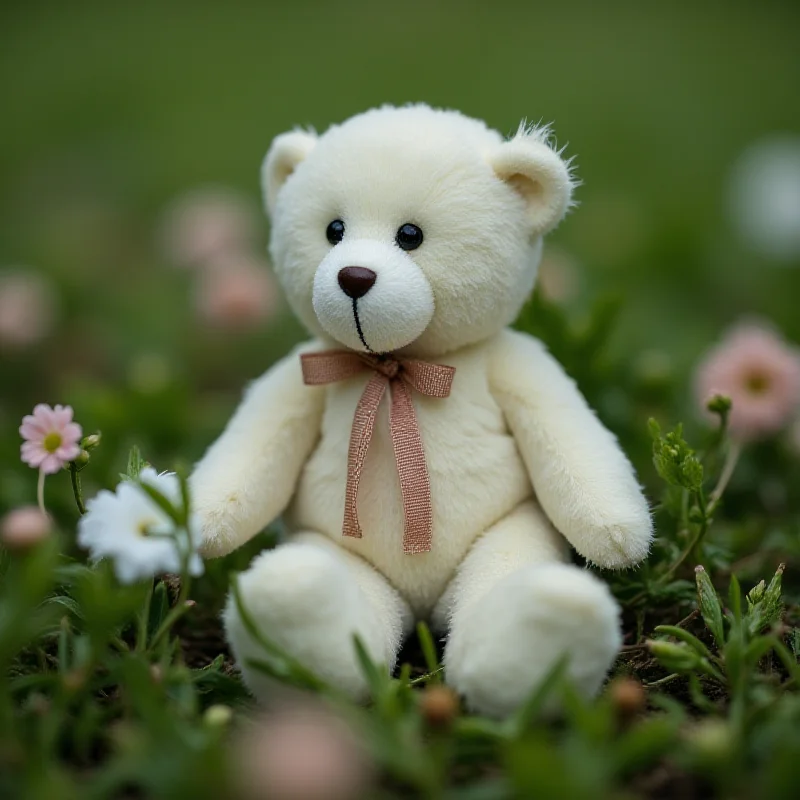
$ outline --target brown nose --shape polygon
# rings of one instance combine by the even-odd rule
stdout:
[[[338,274],[338,281],[341,288],[347,296],[356,299],[365,295],[375,283],[377,275],[373,270],[366,268],[354,266],[349,266],[341,269]]]

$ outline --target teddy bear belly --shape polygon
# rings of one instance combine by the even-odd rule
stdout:
[[[403,553],[404,516],[398,476],[385,413],[379,414],[359,486],[358,509],[363,538],[342,537],[346,468],[349,430],[337,424],[324,431],[320,443],[306,465],[287,519],[292,530],[322,532],[370,562],[404,595],[418,616],[428,615],[476,537],[534,493],[513,438],[505,431],[502,420],[465,421],[463,414],[442,415],[436,408],[428,415],[423,404],[418,413],[430,479],[433,516],[433,539],[431,552],[411,555]]]

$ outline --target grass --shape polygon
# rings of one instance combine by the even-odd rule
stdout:
[[[800,739],[797,657],[800,650],[800,458],[788,432],[734,451],[725,432],[723,407],[708,424],[690,396],[697,359],[733,321],[754,313],[776,325],[789,340],[800,341],[798,260],[778,263],[748,244],[728,213],[730,172],[744,148],[766,136],[800,131],[794,76],[800,67],[797,4],[725,2],[653,8],[632,2],[541,4],[509,2],[372,4],[143,2],[131,7],[92,0],[81,4],[4,4],[1,11],[0,88],[5,113],[0,168],[0,261],[45,275],[59,301],[55,329],[35,347],[0,352],[0,513],[35,500],[37,476],[19,463],[18,421],[38,402],[70,403],[87,433],[102,431],[102,441],[81,473],[48,478],[45,500],[57,524],[53,537],[26,553],[0,552],[0,798],[230,797],[239,771],[230,747],[254,711],[230,660],[218,618],[232,579],[260,549],[276,545],[281,531],[269,530],[229,557],[209,564],[172,621],[181,586],[177,577],[121,588],[107,566],[88,567],[74,540],[78,514],[71,478],[80,478],[84,499],[117,484],[133,444],[160,469],[187,469],[228,420],[243,387],[304,335],[284,308],[255,330],[231,332],[204,325],[191,304],[194,276],[171,269],[158,241],[164,209],[179,193],[212,183],[229,187],[257,204],[258,165],[272,136],[299,123],[325,127],[373,104],[419,100],[462,109],[510,132],[522,117],[547,120],[578,161],[580,205],[547,243],[546,258],[573,283],[559,296],[538,293],[517,324],[545,341],[629,453],[653,507],[658,538],[649,560],[635,571],[605,575],[623,608],[625,643],[607,687],[594,703],[575,698],[557,672],[514,719],[502,724],[434,704],[443,674],[423,632],[406,644],[392,679],[364,660],[375,698],[368,708],[351,705],[273,648],[264,660],[284,683],[309,685],[365,736],[376,771],[374,797],[794,798]],[[553,721],[543,712],[549,696],[559,696],[565,716]]]
[[[452,696],[442,695],[438,647],[424,623],[402,652],[398,672],[391,677],[354,641],[373,699],[367,707],[356,706],[261,634],[232,588],[249,629],[262,640],[264,655],[250,664],[282,683],[323,699],[362,736],[378,774],[369,796],[502,797],[748,796],[769,787],[769,797],[794,796],[793,756],[798,752],[800,608],[782,585],[785,565],[762,573],[765,582],[748,581],[745,595],[733,570],[740,554],[714,535],[728,523],[724,511],[737,460],[749,458],[725,436],[728,403],[716,400],[717,426],[706,431],[701,454],[686,442],[680,425],[665,434],[654,421],[649,432],[653,468],[661,488],[656,513],[659,534],[652,557],[640,569],[607,576],[625,611],[625,644],[606,688],[597,701],[587,702],[573,693],[559,665],[512,718],[500,722],[468,714]],[[228,742],[254,711],[225,645],[220,623],[221,606],[231,577],[259,549],[277,541],[269,532],[222,561],[208,563],[208,574],[190,588],[179,576],[121,587],[105,562],[90,568],[74,558],[73,536],[67,529],[29,550],[4,555],[0,625],[0,661],[8,677],[0,686],[1,788],[8,797],[228,796],[236,787],[236,751]],[[539,297],[521,320],[560,326],[562,346],[581,350],[584,334]],[[762,548],[759,570],[777,561],[778,541]],[[796,543],[787,537],[784,552],[796,567]],[[135,475],[142,460],[134,451],[127,467]],[[555,697],[564,711],[556,720],[549,711]],[[600,353],[598,325],[590,326]],[[713,584],[728,589],[721,600]],[[745,578],[753,569],[735,570]]]

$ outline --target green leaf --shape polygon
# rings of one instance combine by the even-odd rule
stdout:
[[[45,599],[45,605],[60,606],[65,609],[77,620],[81,620],[85,617],[79,604],[71,597],[64,595],[55,595]]]
[[[373,698],[376,699],[382,695],[388,680],[388,671],[382,670],[373,662],[360,637],[357,634],[353,636],[353,641],[358,662],[370,688]]]
[[[70,643],[71,631],[69,623],[69,618],[65,616],[61,620],[58,641],[57,653],[58,659],[58,667],[59,671],[62,675],[69,671],[70,667]]]
[[[423,620],[417,623],[417,634],[426,664],[428,672],[431,677],[431,682],[438,682],[440,679],[440,667],[432,635],[428,626]]]
[[[793,657],[782,641],[776,636],[771,637],[773,650],[781,661],[791,678],[795,681],[800,681],[800,665],[797,664],[797,657]]]
[[[651,419],[649,423],[650,432],[653,439],[653,463],[660,477],[671,485],[680,486],[694,492],[700,491],[703,481],[703,467],[683,437],[682,432],[682,425],[678,424],[674,430],[662,436],[660,427],[656,421]]]
[[[147,627],[147,641],[150,641],[158,630],[169,612],[169,598],[166,586],[163,581],[159,581],[153,590],[150,606]]]
[[[789,635],[789,641],[792,652],[799,663],[800,661],[800,628],[794,626]]]
[[[764,636],[755,638],[746,648],[744,654],[744,659],[750,663],[755,664],[771,650],[773,649],[773,641],[768,637]]]
[[[252,639],[263,648],[265,652],[272,657],[270,661],[253,660],[253,666],[270,674],[280,675],[282,679],[289,680],[305,687],[332,694],[337,694],[336,690],[329,686],[311,670],[307,668],[265,635],[256,624],[243,602],[236,575],[230,580],[230,589],[241,622]]]
[[[547,701],[551,698],[564,679],[568,660],[566,656],[557,661],[523,704],[509,721],[510,730],[518,735],[529,728],[545,709]],[[498,676],[498,680],[502,680],[502,676]]]
[[[662,640],[648,640],[647,645],[649,650],[662,666],[670,672],[685,673],[699,669],[702,657],[692,648],[684,643],[677,644]]]
[[[134,445],[129,452],[126,474],[127,478],[134,481],[138,480],[141,472],[144,467],[148,464],[142,457],[138,446]]]
[[[706,571],[701,565],[695,569],[698,605],[706,625],[712,634],[714,638],[718,648],[722,648],[725,642],[723,616],[721,604],[717,593]]]
[[[181,496],[181,506],[180,510],[181,514],[179,525],[186,526],[188,523],[191,508],[190,491],[186,474],[183,471],[176,473],[179,481]]]
[[[739,622],[742,618],[741,591],[739,581],[735,575],[731,575],[729,590],[729,608],[734,619]]]
[[[138,485],[159,508],[174,522],[176,526],[181,526],[182,513],[167,497],[154,487],[146,483],[139,481]]]
[[[750,634],[756,634],[780,620],[783,614],[782,591],[782,575],[786,565],[780,564],[769,585],[765,586],[762,580],[746,597],[748,607],[745,617]]]
[[[708,713],[715,713],[717,710],[715,706],[704,693],[698,676],[694,673],[689,675],[689,693],[693,703],[699,709]]]
[[[655,628],[655,632],[668,635],[678,639],[693,648],[696,652],[702,656],[711,658],[711,654],[706,646],[696,637],[688,631],[680,627],[669,625],[660,625]]]
[[[613,750],[617,764],[617,769],[622,775],[643,769],[667,754],[677,741],[679,728],[682,722],[682,714],[664,714],[657,717],[648,718],[623,735],[617,743]]]

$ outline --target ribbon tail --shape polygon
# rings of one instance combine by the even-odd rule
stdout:
[[[421,436],[409,388],[403,380],[393,380],[391,384],[391,397],[390,430],[401,490],[404,513],[404,527],[403,550],[407,555],[431,551],[432,537],[432,512],[430,483]]]
[[[357,504],[359,485],[368,449],[372,438],[379,405],[386,389],[387,381],[383,376],[374,375],[367,384],[362,394],[355,411],[348,450],[347,473],[343,527],[343,535],[358,538],[363,537],[358,519]]]

